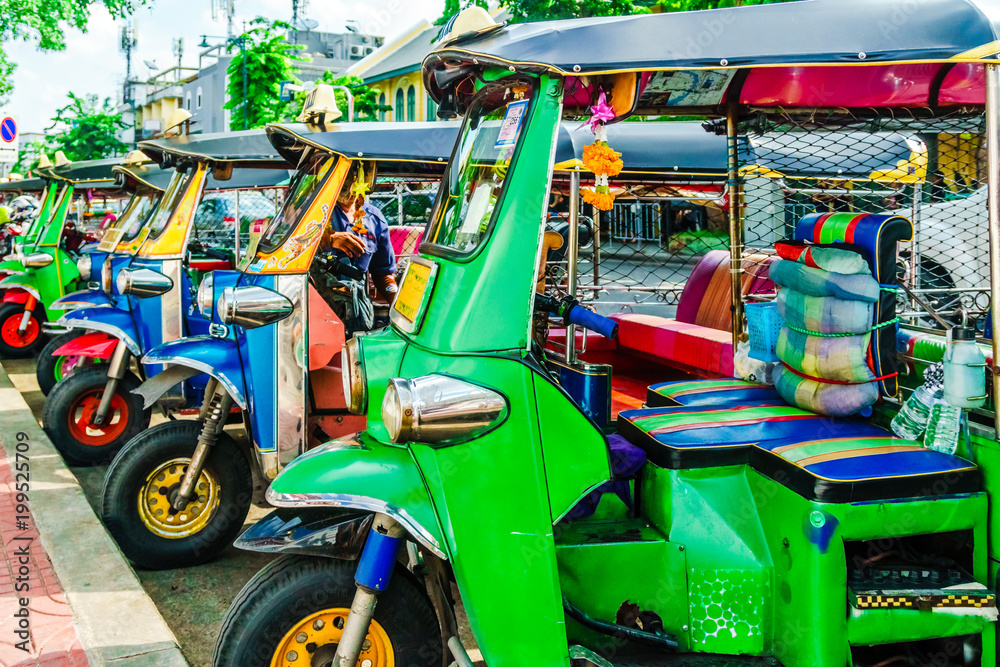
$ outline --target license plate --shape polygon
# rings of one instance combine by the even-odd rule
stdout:
[[[394,309],[410,323],[415,322],[430,280],[432,267],[421,263],[411,262],[408,269],[394,304]]]
[[[120,229],[108,229],[105,233],[101,241],[98,246],[98,250],[102,252],[113,252],[117,246],[123,234],[124,230]]]

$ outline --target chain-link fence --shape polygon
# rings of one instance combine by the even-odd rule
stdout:
[[[268,221],[278,213],[284,197],[285,188],[266,188],[262,189],[227,190],[206,192],[196,211],[190,237],[191,241],[201,243],[213,248],[233,250],[240,254],[248,247],[251,227],[258,221]],[[239,223],[237,236],[237,219]]]
[[[436,181],[404,181],[397,178],[385,178],[377,181],[373,192],[367,198],[374,206],[378,207],[389,225],[394,249],[398,259],[404,259],[415,253],[422,233],[429,219],[436,195],[438,185]]]

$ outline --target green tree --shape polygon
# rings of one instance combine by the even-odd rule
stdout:
[[[327,70],[316,83],[338,86],[346,86],[350,91],[354,99],[354,108],[355,120],[364,121],[376,121],[380,111],[389,111],[393,108],[389,105],[379,105],[378,100],[378,92],[364,84],[361,78],[352,75],[339,77]],[[287,103],[283,116],[284,121],[293,121],[301,112],[307,92],[300,92],[295,95],[294,99]],[[347,120],[348,109],[347,98],[343,90],[335,89],[334,93],[337,105],[343,115],[343,120]]]
[[[295,75],[294,61],[309,61],[309,58],[296,54],[305,47],[288,43],[284,31],[290,26],[286,23],[258,17],[250,22],[251,28],[236,39],[244,41],[246,64],[246,128],[258,128],[281,119],[286,106],[280,99],[280,86],[282,81],[300,82]],[[229,51],[235,54],[227,69],[227,92],[229,100],[222,108],[231,110],[230,129],[237,130],[244,129],[244,57],[237,44],[230,44]]]
[[[443,13],[435,22],[435,25],[443,25],[449,21],[451,17],[460,12],[468,7],[473,5],[488,9],[488,0],[445,0],[445,5]]]
[[[96,95],[78,96],[70,91],[68,104],[58,110],[49,129],[56,129],[56,133],[50,137],[48,148],[53,151],[61,149],[70,161],[99,159],[124,154],[129,147],[118,138],[119,131],[129,127],[123,120],[122,113],[116,111],[110,98],[105,98],[102,103]]]
[[[501,4],[507,8],[514,22],[536,21],[587,17],[616,16],[646,13],[650,10],[639,0],[501,0]]]
[[[0,0],[0,44],[7,45],[14,41],[23,41],[35,44],[39,50],[56,51],[65,49],[65,32],[73,28],[86,32],[91,7],[96,4],[104,5],[114,18],[120,18],[132,13],[138,7],[145,4],[147,0]],[[0,49],[0,103],[6,102],[13,90],[12,76],[16,65],[4,51]]]
[[[11,172],[25,175],[30,171],[34,170],[37,165],[42,154],[49,151],[48,145],[45,140],[37,139],[32,140],[21,143],[18,152],[18,161],[12,166]]]
[[[661,0],[657,3],[665,11],[685,11],[722,8],[752,5],[767,4],[790,1],[791,0]]]

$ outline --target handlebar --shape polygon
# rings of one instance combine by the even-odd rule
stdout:
[[[336,275],[340,275],[345,276],[354,280],[361,281],[365,280],[365,272],[352,264],[350,260],[345,257],[336,256],[331,252],[321,255],[317,258],[324,266],[325,270]]]
[[[618,328],[618,322],[596,313],[580,305],[575,298],[567,296],[560,300],[555,299],[546,295],[537,294],[535,300],[536,309],[542,310],[562,317],[566,324],[572,324],[600,334],[611,340],[617,338]]]

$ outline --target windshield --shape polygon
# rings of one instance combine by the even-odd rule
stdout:
[[[534,88],[530,82],[519,81],[491,84],[478,94],[466,116],[466,121],[440,191],[426,244],[439,247],[438,253],[468,255],[474,252],[489,234],[492,218],[503,190],[511,160],[523,136]],[[434,248],[427,248],[434,255]]]
[[[241,247],[245,247],[248,242],[251,224],[260,223],[265,227],[270,225],[276,213],[280,192],[278,188],[264,190],[241,190],[219,191],[206,194],[196,211],[192,227],[192,238],[213,247],[232,248],[236,231],[236,221],[239,217],[239,234]]]
[[[261,238],[260,247],[266,252],[272,252],[284,242],[286,238],[297,225],[302,215],[308,210],[309,206],[337,162],[338,157],[326,153],[314,152],[302,159],[287,192],[281,212],[273,218]]]
[[[129,242],[136,238],[160,199],[162,193],[157,192],[144,195],[134,195],[115,226],[123,231],[119,242]]]
[[[32,240],[41,243],[45,242],[45,238],[52,224],[56,219],[56,214],[65,202],[66,197],[71,196],[72,187],[68,185],[65,185],[61,188],[55,203],[49,212],[48,219],[41,225],[37,231],[32,234]]]
[[[189,174],[185,174],[180,171],[176,172],[172,178],[149,222],[149,239],[156,239],[165,229],[174,211],[180,203],[191,179],[195,177],[196,170],[192,170]]]

